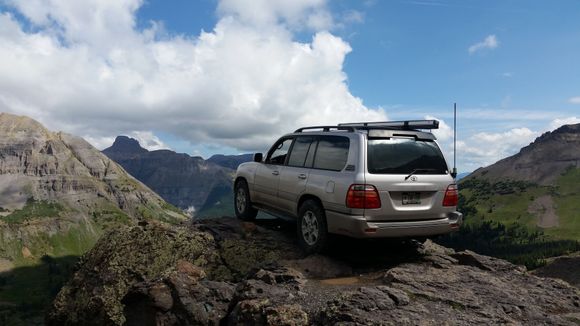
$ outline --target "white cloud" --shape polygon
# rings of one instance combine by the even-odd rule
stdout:
[[[505,72],[501,75],[506,78],[510,78],[514,76],[514,73],[510,72]]]
[[[572,104],[580,104],[580,97],[573,97],[569,99],[568,102]]]
[[[113,143],[115,139],[115,136],[96,137],[88,135],[84,135],[86,136],[82,137],[96,148],[100,150],[110,147]]]
[[[457,146],[458,156],[466,170],[471,171],[479,167],[486,166],[494,163],[501,159],[516,153],[523,147],[532,142],[540,134],[527,128],[515,128],[504,132],[492,133],[483,132],[475,134],[464,140],[458,141]]]
[[[572,124],[576,124],[580,123],[580,118],[573,116],[574,117],[560,118],[554,119],[550,124],[548,130],[548,131],[552,131],[564,125]]]
[[[365,16],[363,12],[355,10],[349,10],[344,13],[343,17],[343,21],[346,23],[362,23],[364,22]]]
[[[452,140],[453,136],[453,129],[443,120],[433,116],[429,115],[425,116],[426,121],[427,120],[438,120],[439,122],[439,128],[433,130],[433,134],[436,136],[439,141],[447,141]]]
[[[243,23],[260,27],[276,25],[281,23],[286,24],[294,28],[299,28],[306,25],[316,30],[328,29],[333,25],[332,18],[326,7],[326,0],[226,0],[219,0],[218,12],[225,16],[231,15]]]
[[[156,130],[193,143],[206,143],[232,147],[242,151],[264,149],[277,137],[300,126],[366,120],[387,120],[384,110],[366,108],[360,99],[350,94],[343,69],[344,58],[352,49],[340,38],[326,31],[324,19],[310,25],[314,30],[312,41],[304,43],[294,41],[293,28],[328,11],[323,0],[276,1],[222,0],[218,6],[221,17],[213,30],[196,36],[168,36],[161,33],[158,22],[143,32],[135,28],[135,14],[142,0],[98,0],[82,1],[9,1],[35,28],[26,28],[8,12],[0,14],[0,110],[27,115],[39,120],[54,130],[62,130],[85,137],[98,146],[116,135]],[[165,146],[150,134],[151,146]]]
[[[496,36],[497,35],[489,35],[482,41],[478,43],[474,44],[468,48],[468,52],[471,54],[475,53],[482,50],[489,49],[494,49],[498,47],[499,46],[499,42]]]
[[[137,140],[142,147],[150,151],[164,149],[172,149],[168,146],[150,131],[134,131],[129,134],[129,136]]]

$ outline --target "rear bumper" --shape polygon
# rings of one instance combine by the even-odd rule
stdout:
[[[437,219],[420,221],[375,222],[368,221],[362,216],[354,216],[330,211],[326,211],[328,231],[331,233],[345,235],[357,238],[372,238],[428,236],[451,233],[458,230],[463,221],[463,214],[457,211],[448,213],[446,217]]]

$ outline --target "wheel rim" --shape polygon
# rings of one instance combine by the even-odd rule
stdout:
[[[317,242],[319,235],[319,230],[318,221],[314,213],[308,210],[303,216],[301,226],[303,238],[308,245],[313,245]]]
[[[244,212],[246,205],[246,196],[245,191],[244,189],[240,187],[237,191],[236,202],[236,207],[239,213]]]

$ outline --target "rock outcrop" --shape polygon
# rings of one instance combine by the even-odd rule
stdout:
[[[564,280],[580,289],[580,251],[570,255],[549,258],[546,265],[534,270],[533,274],[538,276],[555,278]]]
[[[541,278],[530,274],[523,267],[468,251],[456,252],[430,242],[357,241],[349,239],[337,240],[326,255],[303,257],[294,244],[293,226],[272,220],[243,223],[231,218],[223,218],[187,226],[173,227],[151,224],[116,230],[107,235],[84,257],[76,274],[58,295],[46,319],[48,325],[196,325],[297,325],[358,324],[405,325],[542,324],[575,325],[580,321],[580,290],[563,281]]]
[[[178,153],[168,150],[161,150],[149,151],[141,147],[137,140],[124,136],[118,136],[112,146],[104,150],[103,153],[119,164],[133,176],[148,186],[161,196],[166,201],[182,209],[187,209],[191,207],[198,211],[202,208],[209,208],[223,197],[227,197],[227,202],[231,202],[233,170],[205,160],[200,157],[193,157],[183,153]]]

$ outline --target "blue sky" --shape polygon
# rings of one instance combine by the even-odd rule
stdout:
[[[46,37],[60,57],[80,58],[78,67],[92,63],[104,66],[97,72],[79,68],[78,77],[88,79],[79,92],[88,91],[86,98],[103,106],[87,108],[79,114],[81,100],[63,90],[46,90],[63,97],[49,108],[14,95],[24,82],[10,83],[10,70],[0,65],[0,76],[5,81],[0,110],[31,115],[52,128],[80,134],[100,148],[111,142],[115,134],[129,134],[148,144],[148,148],[168,147],[178,151],[207,157],[214,153],[234,153],[265,149],[275,138],[301,124],[334,122],[338,116],[348,119],[422,119],[428,116],[444,120],[446,126],[452,125],[452,104],[457,101],[459,110],[459,167],[461,171],[470,171],[516,152],[539,135],[564,123],[580,123],[580,1],[490,0],[398,0],[338,1],[308,0],[292,1],[204,0],[196,1],[124,0],[108,7],[92,1],[88,8],[110,16],[95,18],[95,24],[76,29],[91,13],[62,1],[50,0],[46,6],[3,1],[0,10],[10,17],[0,23],[14,22],[28,39],[21,42],[28,45],[34,35]],[[445,128],[438,132],[446,154],[450,156],[450,130]],[[285,90],[305,87],[294,95],[280,96]],[[124,87],[134,100],[124,98],[119,89]],[[243,110],[251,112],[255,120],[245,120]],[[329,102],[323,114],[312,113]],[[7,38],[14,29],[4,28],[3,37]],[[201,76],[181,73],[190,68]],[[123,47],[132,43],[137,54]],[[103,23],[115,28],[101,30]],[[72,82],[63,76],[62,85]],[[301,62],[294,71],[293,61]]]
[[[441,0],[422,0],[352,1],[340,0],[329,3],[334,15],[340,16],[354,10],[362,14],[362,20],[332,31],[348,42],[354,50],[346,58],[344,69],[348,76],[348,85],[354,95],[362,98],[367,106],[389,108],[390,115],[398,119],[408,118],[407,111],[398,112],[397,107],[412,108],[411,114],[417,117],[434,112],[447,116],[451,113],[452,103],[457,101],[461,108],[486,108],[504,111],[526,110],[543,113],[557,111],[554,116],[578,115],[580,107],[567,101],[580,93],[580,2],[573,0],[546,1],[528,0],[509,1]],[[206,0],[197,1],[175,0],[169,5],[163,0],[149,0],[138,12],[140,26],[146,26],[150,20],[163,21],[168,32],[195,36],[202,30],[211,31],[218,19],[215,11],[216,1]],[[498,48],[491,50],[485,49],[470,55],[467,48],[483,40],[489,35],[495,35],[499,41]],[[299,33],[295,39],[309,41],[311,33]],[[481,125],[481,130],[493,130],[498,127]]]

